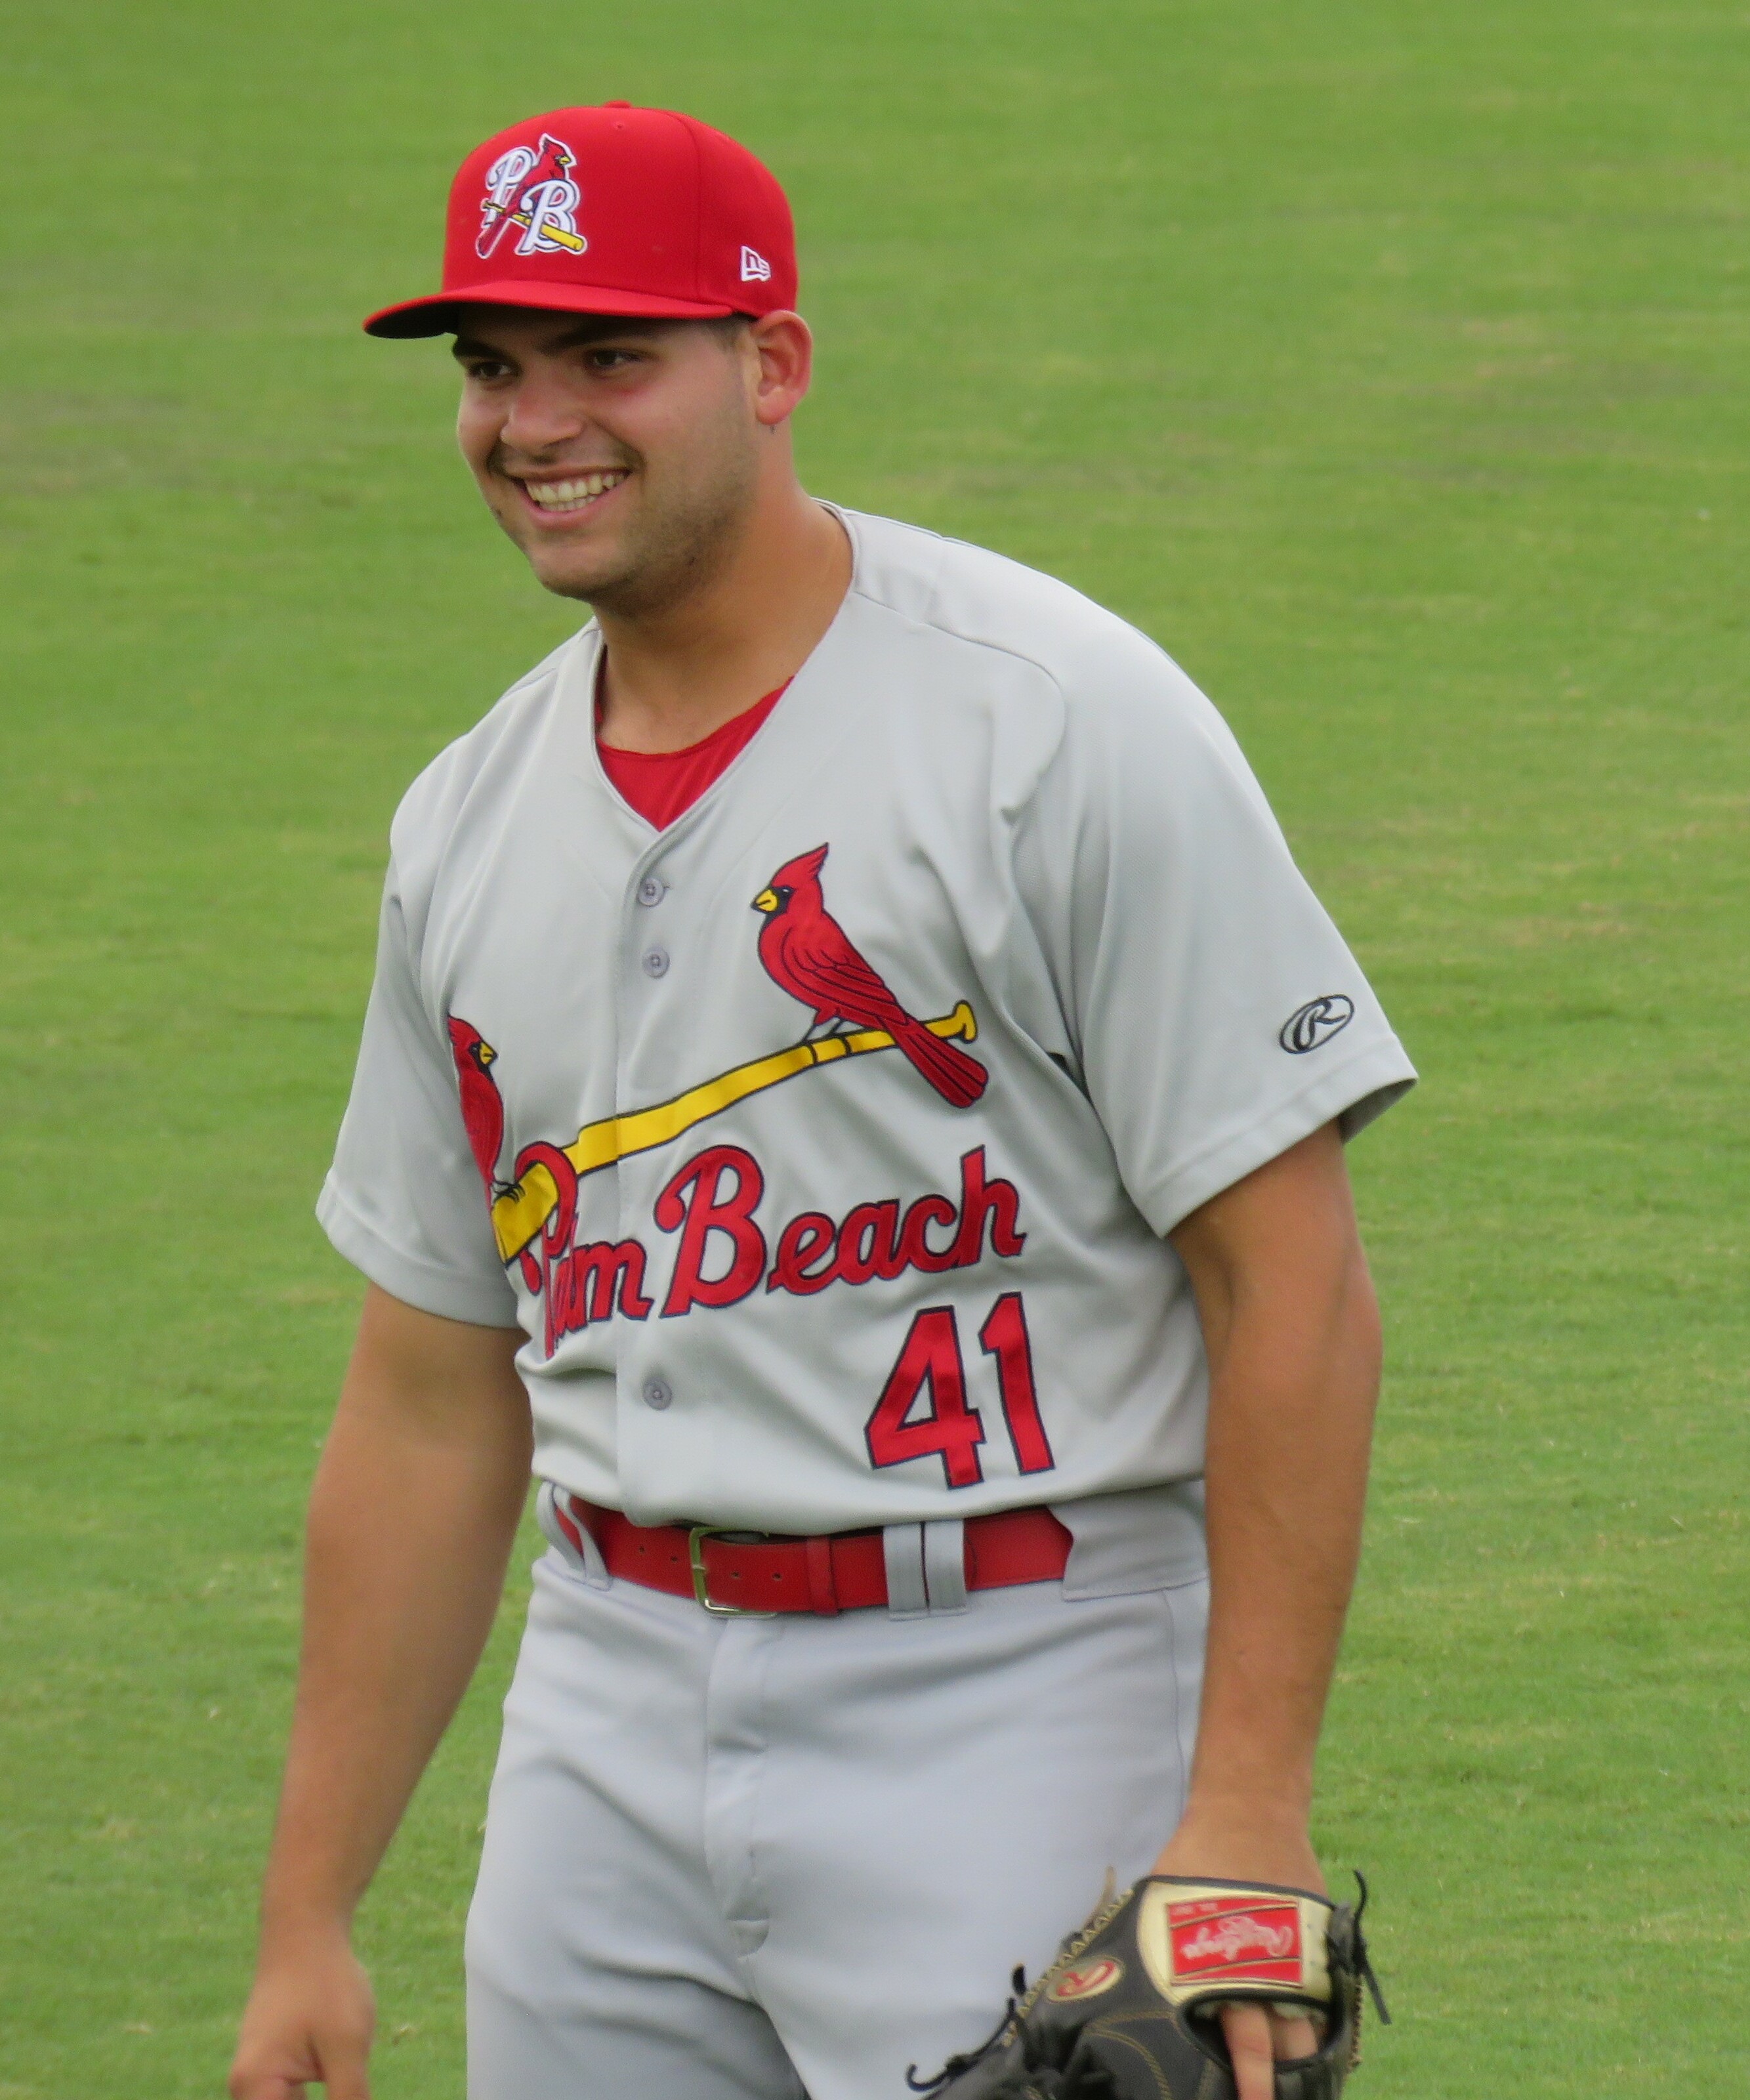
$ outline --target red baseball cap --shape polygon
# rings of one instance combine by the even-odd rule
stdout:
[[[500,132],[464,160],[450,192],[441,293],[389,307],[365,320],[365,331],[385,338],[427,337],[451,331],[463,302],[613,315],[706,319],[791,309],[797,297],[794,235],[789,205],[777,180],[754,155],[722,133],[680,112],[613,103],[534,117]]]

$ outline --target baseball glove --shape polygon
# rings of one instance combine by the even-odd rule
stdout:
[[[1309,1893],[1254,1883],[1215,1883],[1154,1875],[1108,1901],[1063,1945],[1053,1965],[1008,2009],[998,2029],[980,2050],[952,2058],[932,2080],[907,2083],[937,2100],[1234,2100],[1236,2089],[1218,2015],[1223,2004],[1249,2000],[1307,2014],[1324,2029],[1316,2054],[1276,2063],[1276,2100],[1336,2100],[1358,2058],[1362,1985],[1364,1980],[1383,2022],[1387,2016],[1360,1930],[1366,1884],[1357,1907],[1337,1906]]]

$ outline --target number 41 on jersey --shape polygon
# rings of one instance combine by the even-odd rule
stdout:
[[[968,1374],[954,1311],[950,1306],[927,1308],[918,1314],[865,1430],[871,1464],[882,1468],[929,1455],[941,1456],[950,1488],[973,1486],[985,1477],[977,1448],[986,1440],[981,1414],[968,1402]],[[977,1332],[981,1351],[994,1361],[1001,1408],[1019,1471],[1023,1476],[1051,1469],[1055,1462],[1039,1410],[1022,1294],[1012,1290],[1001,1296]]]

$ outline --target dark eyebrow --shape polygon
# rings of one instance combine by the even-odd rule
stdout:
[[[674,324],[655,320],[608,316],[587,316],[540,346],[549,355],[607,339],[620,340],[630,337],[651,338]],[[458,333],[452,346],[455,358],[501,358],[505,353],[483,339]]]

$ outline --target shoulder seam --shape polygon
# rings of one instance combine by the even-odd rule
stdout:
[[[939,634],[974,648],[990,651],[1031,668],[1050,683],[1060,700],[1063,721],[1049,759],[1040,766],[1037,778],[1016,814],[1017,822],[1033,805],[1047,774],[1063,749],[1071,705],[1060,679],[1051,668],[1027,652],[988,638],[963,634],[939,620],[919,618],[900,610],[854,585],[853,593],[866,603],[915,629]]]
[[[939,620],[920,618],[903,611],[857,586],[853,593],[872,607],[912,627],[939,634],[978,649],[987,650],[1029,665],[1048,680],[1067,704],[1067,695],[1058,675],[1038,659],[1027,652],[988,638],[963,633]]]

